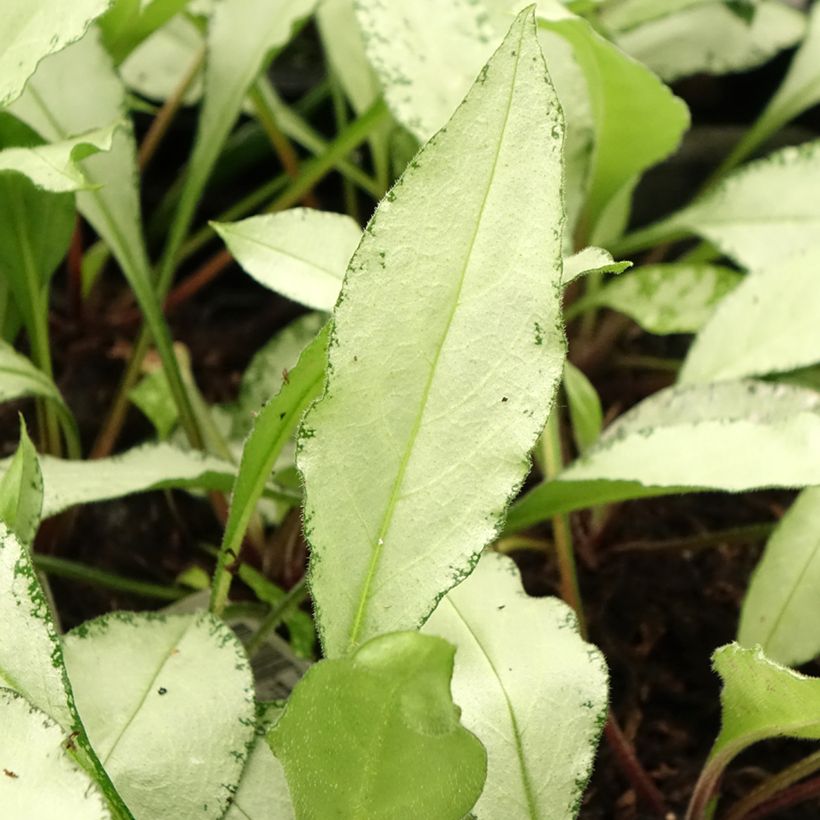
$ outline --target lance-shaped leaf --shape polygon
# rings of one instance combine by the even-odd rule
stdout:
[[[382,635],[367,642],[348,657],[322,661],[310,668],[291,694],[283,714],[269,735],[272,750],[284,767],[297,819],[334,816],[365,817],[375,820],[402,817],[460,820],[469,812],[481,792],[486,772],[486,756],[480,742],[459,723],[459,710],[450,693],[454,648],[439,638],[407,632]]]
[[[0,688],[0,718],[4,730],[0,735],[0,758],[3,768],[3,776],[0,780],[0,802],[5,818],[62,818],[66,820],[110,820],[111,816],[102,795],[86,773],[79,769],[68,757],[64,749],[65,731],[47,715],[18,694],[6,688]]]
[[[820,483],[820,395],[816,391],[790,385],[747,381],[673,387],[659,392],[626,413],[605,431],[598,441],[554,481],[541,483],[511,507],[506,526],[511,532],[547,519],[554,514],[612,501],[709,489],[735,492],[768,487],[800,488]]]
[[[292,820],[295,816],[286,778],[282,765],[272,752],[266,736],[279,719],[284,707],[277,703],[266,703],[258,706],[256,735],[243,771],[238,790],[232,801],[224,820]]]
[[[635,234],[636,240],[643,235],[649,244],[695,233],[708,240],[744,267],[755,271],[779,265],[781,260],[814,246],[820,225],[817,191],[820,183],[820,141],[813,141],[797,147],[788,147],[739,169],[680,212]]]
[[[307,415],[300,435],[298,462],[306,485],[305,528],[312,545],[310,582],[326,654],[335,657],[379,632],[419,627],[441,596],[470,570],[483,546],[494,537],[507,502],[526,475],[529,451],[545,423],[564,358],[564,340],[558,317],[561,288],[561,113],[545,71],[530,12],[522,14],[448,125],[425,146],[376,212],[352,261],[335,311],[325,395]],[[482,141],[474,140],[477,123],[482,129]]]
[[[115,613],[85,624],[66,635],[64,642],[65,664],[73,686],[77,706],[93,745],[136,820],[170,817],[180,820],[222,817],[238,784],[254,731],[255,717],[252,674],[244,649],[228,627],[209,614],[166,616],[151,614]]]
[[[348,263],[362,236],[359,226],[348,216],[303,208],[296,208],[281,213],[256,216],[234,223],[211,223],[241,267],[261,284],[295,301],[318,310],[331,311],[336,301]]]
[[[623,33],[615,33],[615,40],[622,49],[649,67],[667,82],[696,73],[720,74],[748,70],[764,63],[780,51],[793,46],[801,39],[805,30],[805,18],[801,13],[775,0],[763,0],[756,5],[752,21],[745,20],[726,4],[717,0],[712,0],[676,12],[671,8],[658,17]],[[606,24],[611,22],[605,12],[602,16]],[[674,5],[665,1],[664,6]],[[614,5],[613,12],[620,9]]]
[[[598,34],[587,21],[569,14],[557,3],[544,3],[544,15],[539,24],[556,32],[570,43],[587,80],[595,128],[595,143],[592,156],[584,215],[588,230],[593,228],[613,199],[632,186],[639,175],[675,151],[691,121],[685,104],[647,68]]]
[[[798,666],[820,655],[820,488],[810,488],[801,493],[778,525],[768,542],[763,556],[752,577],[741,613],[738,640],[744,646],[760,645],[768,658],[789,666]]]
[[[9,401],[28,396],[36,396],[52,400],[60,406],[65,407],[62,398],[53,381],[32,364],[30,360],[21,354],[17,353],[11,345],[0,340],[0,403]]]
[[[573,437],[580,453],[585,451],[600,435],[603,425],[603,412],[600,399],[595,388],[583,372],[566,360],[563,375],[563,384],[569,409]]]
[[[230,512],[226,523],[213,585],[212,604],[224,605],[231,579],[227,566],[236,560],[251,517],[263,493],[277,459],[299,423],[307,408],[321,392],[325,375],[329,327],[320,333],[302,354],[287,381],[280,390],[259,412],[252,430],[243,448],[241,461],[232,493]]]
[[[40,146],[7,148],[0,152],[0,172],[14,171],[25,175],[39,188],[58,193],[70,192],[93,187],[93,183],[87,178],[79,164],[80,160],[100,151],[110,150],[115,133],[120,124],[116,123],[106,127],[92,130],[73,138]]]
[[[804,676],[768,659],[759,647],[746,650],[735,643],[720,648],[713,654],[713,665],[723,682],[721,696],[722,726],[696,787],[686,816],[688,820],[702,817],[715,786],[728,763],[748,746],[765,739],[784,736],[805,739],[820,740],[820,679]]]
[[[628,261],[616,262],[608,251],[592,246],[584,249],[564,259],[562,279],[564,286],[582,276],[592,274],[620,274],[632,266],[632,262]]]
[[[462,723],[480,738],[487,749],[487,783],[473,811],[477,818],[519,820],[566,820],[576,817],[607,711],[607,672],[602,653],[580,638],[573,610],[556,598],[531,598],[524,592],[517,568],[510,558],[486,552],[471,576],[444,597],[423,628],[425,633],[439,636],[457,646],[452,695],[462,710]]]
[[[43,518],[49,517],[77,505],[96,502],[152,490],[179,487],[229,491],[235,474],[235,466],[216,458],[167,444],[150,444],[134,448],[118,456],[91,461],[67,460],[45,455],[40,458],[44,487]],[[6,472],[11,460],[0,461],[0,475]]]
[[[110,4],[112,0],[73,0],[69,3],[58,0],[3,0],[3,26],[0,30],[0,106],[5,106],[20,95],[27,81],[43,58],[62,49],[82,36],[93,19],[103,13]]]
[[[97,187],[77,194],[78,208],[104,240],[117,260],[136,297],[164,364],[179,409],[193,433],[192,411],[173,350],[169,331],[163,316],[143,238],[139,196],[136,148],[132,127],[122,127],[116,132],[110,150],[96,154],[82,161],[82,168],[87,179]],[[27,91],[14,105],[13,112],[49,141],[63,140],[94,128],[107,126],[126,117],[126,94],[125,89],[99,39],[99,33],[92,29],[82,40],[42,63],[29,83]]]
[[[782,261],[769,263],[766,269],[751,274],[718,306],[710,320],[696,337],[680,373],[680,381],[686,383],[715,381],[791,371],[820,362],[820,289],[817,285],[820,266],[820,244]]]
[[[689,333],[697,332],[712,317],[720,301],[743,280],[742,275],[732,269],[716,265],[692,263],[672,263],[640,267],[608,283],[603,287],[573,303],[567,313],[567,318],[594,307],[608,307],[627,315],[648,331],[656,334]]]
[[[28,435],[22,416],[20,422],[20,438],[16,452],[7,470],[0,478],[0,522],[13,532],[22,544],[31,546],[39,526],[43,496],[43,481],[36,451]]]
[[[110,10],[100,19],[99,23],[105,45],[117,64],[121,63],[140,43],[185,7],[187,0],[116,0]]]

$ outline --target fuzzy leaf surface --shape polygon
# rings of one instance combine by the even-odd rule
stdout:
[[[462,723],[486,744],[488,773],[485,787],[473,811],[477,818],[520,820],[568,820],[576,816],[585,785],[591,771],[595,750],[607,710],[607,672],[602,653],[579,637],[575,616],[568,606],[556,598],[530,598],[525,592],[513,560],[491,552],[484,554],[472,575],[448,593],[424,626],[423,632],[441,637],[457,647],[452,694],[462,710]]]
[[[766,545],[765,551],[753,575],[743,604],[738,635],[739,644],[749,647],[759,644],[770,659],[788,666],[798,666],[820,655],[820,488],[810,488],[802,492],[779,523]]]
[[[720,303],[691,346],[679,377],[682,383],[706,382],[786,372],[813,365],[820,360],[820,288],[817,281],[820,268],[820,242],[814,247],[777,262],[772,262],[764,269],[749,275]]]
[[[562,122],[557,100],[547,78],[531,15],[523,14],[447,126],[429,142],[377,210],[351,263],[334,315],[325,396],[308,412],[300,434],[298,462],[306,487],[305,525],[312,547],[310,582],[325,652],[336,657],[380,632],[417,628],[446,591],[469,572],[482,548],[494,537],[507,502],[525,477],[529,452],[544,425],[563,363],[564,343],[560,320],[562,215],[561,210]],[[473,139],[477,121],[484,135],[479,144]]]
[[[480,742],[459,723],[459,708],[454,705],[450,691],[454,650],[444,639],[402,631],[375,637],[344,658],[321,661],[310,668],[291,694],[283,714],[269,735],[270,746],[284,767],[298,820],[330,816],[365,817],[377,820],[400,817],[436,818],[440,820],[460,820],[469,812],[481,792],[486,772],[486,754]]]
[[[20,695],[6,688],[0,688],[0,717],[4,729],[0,736],[0,757],[4,771],[0,783],[0,800],[5,818],[60,818],[64,820],[110,820],[111,816],[102,795],[87,775],[70,760],[64,749],[65,734],[62,728],[46,714],[32,705]]]
[[[239,781],[248,746],[254,735],[255,715],[252,674],[243,647],[228,627],[209,614],[167,616],[118,612],[84,624],[64,638],[65,664],[74,689],[76,703],[92,743],[118,790],[137,820],[172,817],[178,820],[221,818]]]
[[[336,302],[348,263],[362,236],[361,230],[354,220],[344,215],[303,208],[296,208],[281,213],[256,216],[234,223],[211,223],[242,268],[261,284],[297,302],[317,310],[330,311]]]

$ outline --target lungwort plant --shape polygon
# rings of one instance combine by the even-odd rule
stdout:
[[[6,0],[0,34],[0,400],[22,407],[16,449],[0,468],[0,817],[80,820],[271,820],[325,818],[562,820],[578,817],[602,731],[645,809],[663,818],[669,808],[608,707],[608,670],[588,631],[572,541],[581,528],[602,539],[615,504],[655,496],[779,488],[804,490],[774,528],[743,603],[736,643],[717,648],[712,661],[723,682],[722,727],[692,793],[687,818],[755,816],[820,767],[818,752],[773,775],[723,812],[720,780],[737,754],[776,735],[820,740],[820,681],[792,669],[820,655],[820,353],[819,290],[820,147],[812,141],[742,165],[784,125],[820,100],[820,8],[808,16],[781,2],[606,0],[163,0]],[[757,121],[689,204],[629,233],[632,195],[646,171],[675,153],[691,121],[686,104],[664,83],[690,74],[744,71],[799,43],[790,70]],[[73,509],[139,492],[184,489],[219,518],[222,536],[172,585],[129,579],[55,554],[54,546],[76,526]],[[71,295],[81,306],[114,266],[123,274],[143,320],[111,406],[84,461],[87,434],[58,387],[49,319],[53,276],[67,256]],[[232,404],[208,404],[197,383],[197,362],[174,338],[164,315],[234,261],[260,284],[307,309],[255,354]],[[650,335],[694,334],[684,361],[662,362],[675,381],[611,420],[578,355],[568,362],[565,329],[590,357],[611,345],[625,326],[624,315]],[[159,612],[111,611],[64,632],[49,578],[65,577],[167,602]],[[141,182],[184,105],[197,105],[196,133],[186,164],[143,221]],[[328,79],[295,104],[283,99],[267,68],[295,40],[308,35],[324,49]],[[284,171],[200,225],[205,194],[239,179],[257,157],[272,153]],[[546,530],[562,598],[528,596],[510,552],[542,549]],[[307,573],[284,590],[268,574],[270,544],[296,543],[300,530],[310,551]],[[157,439],[112,456],[132,404],[150,420]],[[333,171],[347,215],[316,209],[316,186]],[[226,245],[180,284],[178,273],[214,239]],[[287,657],[292,679],[271,681],[260,658]],[[329,98],[336,128],[328,139],[310,115]]]

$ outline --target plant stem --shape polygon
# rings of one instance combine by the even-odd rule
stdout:
[[[337,133],[342,131],[349,125],[349,119],[346,101],[340,84],[332,68],[330,74],[330,82],[331,98],[333,106]],[[355,188],[350,180],[346,177],[342,180],[346,211],[355,221],[359,221],[358,205]]]
[[[267,637],[279,624],[287,613],[292,607],[297,606],[306,598],[308,593],[306,576],[293,586],[276,606],[272,608],[249,641],[246,647],[249,657],[253,657],[262,645]]]
[[[804,783],[794,786],[761,806],[755,811],[746,816],[746,820],[762,820],[775,812],[798,804],[814,798],[820,797],[820,777],[816,777]]]
[[[171,586],[166,586],[134,580],[88,566],[78,562],[52,556],[33,554],[33,560],[36,568],[48,575],[79,581],[92,585],[125,592],[143,597],[171,601],[178,600],[189,593],[185,588]]]
[[[610,552],[614,553],[694,550],[702,549],[725,543],[744,543],[750,541],[759,541],[769,536],[776,525],[772,523],[762,523],[709,532],[692,536],[671,539],[624,542],[613,547]]]
[[[672,225],[667,220],[663,220],[640,229],[615,240],[608,245],[608,249],[615,258],[623,258],[662,243],[672,243],[687,237],[691,233],[687,229]]]
[[[560,587],[561,597],[575,610],[578,620],[580,632],[583,637],[587,637],[587,632],[578,580],[571,530],[568,516],[563,513],[552,518],[553,535],[560,576]],[[559,407],[555,402],[542,437],[542,458],[544,474],[547,480],[554,479],[563,468]]]
[[[141,171],[145,171],[149,165],[183,103],[185,95],[200,71],[205,59],[206,48],[204,42],[194,56],[188,68],[171,95],[167,98],[152,122],[141,143],[138,154],[138,161]]]

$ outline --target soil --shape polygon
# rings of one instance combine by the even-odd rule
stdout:
[[[671,817],[680,817],[719,727],[719,681],[710,668],[711,652],[734,638],[740,604],[763,540],[670,548],[659,542],[709,534],[736,526],[776,521],[791,500],[789,492],[741,495],[704,494],[627,503],[613,511],[606,526],[595,534],[588,514],[573,516],[580,557],[580,582],[592,640],[605,652],[610,666],[612,708],[641,762],[665,796]],[[197,545],[218,542],[221,530],[208,504],[181,493],[152,493],[85,508],[44,526],[36,548],[132,578],[168,584],[193,564],[210,570],[210,560]],[[251,354],[300,311],[232,267],[210,286],[183,304],[170,316],[173,332],[190,350],[198,382],[208,401],[231,400]],[[59,386],[78,418],[86,449],[90,445],[115,389],[136,327],[119,321],[132,304],[119,274],[108,270],[80,315],[73,309],[66,272],[59,271],[53,289],[52,330]],[[638,193],[634,219],[639,223],[680,204],[735,137],[741,124],[751,121],[789,63],[785,56],[743,77],[690,79],[676,88],[689,102],[698,126],[679,157],[648,176]],[[617,414],[672,381],[668,373],[613,364],[637,356],[681,357],[688,339],[651,337],[629,324],[588,370],[610,414]],[[611,749],[603,742],[581,814],[585,820],[650,818],[615,762]],[[65,629],[111,609],[157,607],[160,603],[72,581],[53,579],[53,590]],[[723,787],[727,805],[762,779],[806,753],[798,742],[762,743],[733,763]],[[308,33],[274,78],[289,97],[297,97],[321,76],[321,60]],[[190,143],[192,119],[182,116],[149,176],[145,210],[150,215],[157,192],[174,174]],[[557,592],[557,569],[548,553],[516,552],[529,593],[544,596]],[[229,187],[210,192],[204,210],[213,214],[269,174],[275,160],[262,148],[259,160]],[[0,407],[1,454],[10,453],[16,439],[16,412],[29,406]],[[124,447],[151,436],[148,423],[133,409],[119,446]],[[820,816],[820,804],[813,802],[772,815],[783,820],[806,820]],[[342,209],[338,182],[331,180],[315,192],[323,207]],[[820,131],[818,116],[803,118],[791,138]],[[274,580],[285,582],[299,576],[302,567],[285,567]],[[318,115],[332,131],[330,110]],[[532,534],[549,539],[548,525]],[[182,274],[194,268],[201,258],[192,260]],[[820,674],[816,663],[805,671]]]

